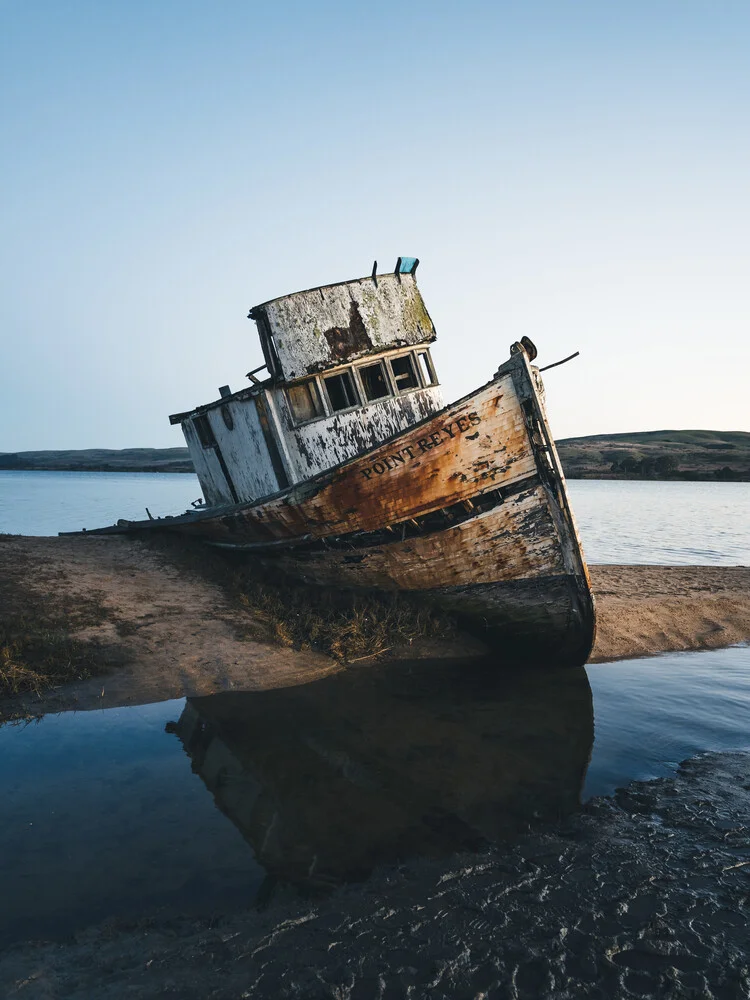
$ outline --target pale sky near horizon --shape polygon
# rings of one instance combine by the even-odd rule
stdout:
[[[556,436],[673,428],[750,430],[750,301],[747,274],[750,257],[750,4],[743,2],[501,2],[370,4],[172,0],[0,0],[0,72],[2,128],[0,451],[61,448],[179,446],[184,440],[166,416],[216,398],[218,385],[245,386],[244,373],[262,361],[248,307],[276,295],[368,274],[375,258],[386,271],[400,254],[420,257],[419,284],[439,335],[433,353],[448,401],[486,381],[523,334],[536,341],[541,365],[581,350],[580,358],[545,375],[551,426]]]

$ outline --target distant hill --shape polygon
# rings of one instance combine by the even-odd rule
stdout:
[[[750,481],[750,433],[696,430],[666,431],[661,431],[589,436],[559,440],[557,446],[566,475],[570,479],[681,479],[715,481]],[[98,449],[59,451],[34,451],[0,454],[0,470],[156,472],[194,472],[187,447],[163,449],[140,448],[117,450]]]
[[[567,477],[593,479],[675,479],[717,481],[750,481],[750,433],[698,430],[658,431],[590,436],[564,439],[557,442],[558,451]]]
[[[138,448],[117,450],[99,449],[43,451],[31,451],[12,453],[0,453],[0,470],[69,471],[148,472],[194,472],[187,447],[162,449]]]

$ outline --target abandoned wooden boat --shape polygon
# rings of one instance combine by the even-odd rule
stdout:
[[[525,338],[510,347],[510,357],[487,383],[459,401],[445,407],[430,352],[436,333],[415,281],[416,258],[399,258],[395,271],[298,292],[263,303],[249,311],[257,325],[265,362],[249,374],[251,385],[233,393],[224,385],[216,401],[170,416],[171,423],[181,425],[205,497],[205,507],[179,517],[120,524],[119,530],[156,527],[198,536],[215,545],[249,550],[297,577],[317,585],[410,592],[456,615],[509,657],[579,665],[586,661],[594,641],[595,615],[587,571],[544,406],[544,393],[533,344]]]

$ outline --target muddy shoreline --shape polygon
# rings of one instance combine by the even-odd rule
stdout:
[[[563,824],[539,825],[509,848],[381,867],[363,883],[345,886],[319,899],[293,898],[282,890],[266,908],[200,918],[149,911],[136,921],[114,919],[73,934],[67,941],[16,944],[0,952],[0,995],[23,1000],[113,1000],[170,996],[194,1000],[237,1000],[241,997],[375,998],[581,997],[746,998],[750,993],[750,754],[706,754],[684,763],[675,778],[633,783],[610,798],[595,799]],[[75,634],[111,659],[110,672],[45,693],[42,698],[0,702],[6,718],[19,708],[34,713],[143,703],[192,694],[290,687],[363,665],[344,666],[320,654],[280,647],[250,637],[251,610],[238,607],[214,578],[138,541],[120,539],[5,538],[0,543],[0,568],[6,587],[17,582],[41,600],[94,608]],[[591,570],[600,613],[596,660],[645,655],[667,650],[715,648],[750,639],[750,568],[607,566]],[[461,636],[408,648],[409,656],[460,658],[483,650]]]
[[[137,922],[110,922],[74,935],[69,942],[18,944],[0,955],[0,992],[5,996],[41,1000],[173,996],[191,1000],[237,1000],[241,997],[372,998],[557,997],[645,997],[746,998],[750,989],[748,918],[750,911],[750,754],[705,754],[684,763],[675,778],[633,783],[610,798],[596,799],[562,826],[530,832],[505,855],[500,850],[380,869],[364,884],[345,887],[318,901],[278,901],[268,909],[206,919],[147,917]]]
[[[261,639],[252,607],[240,606],[217,580],[216,567],[204,571],[199,558],[186,563],[174,550],[123,537],[63,538],[6,536],[0,537],[0,579],[7,594],[42,609],[64,603],[67,608],[91,607],[98,610],[85,621],[70,621],[72,639],[87,646],[101,663],[104,675],[60,685],[37,696],[0,700],[0,721],[18,714],[120,706],[237,689],[260,690],[304,683],[342,669],[342,664],[318,652],[284,647]],[[598,609],[598,632],[592,662],[673,651],[716,648],[750,640],[750,567],[593,566],[590,571]],[[449,639],[418,640],[406,646],[395,643],[381,655],[392,658],[481,656],[485,650],[477,640],[460,634]]]

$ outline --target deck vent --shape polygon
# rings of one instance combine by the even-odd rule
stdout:
[[[232,393],[229,385],[226,385],[219,387],[220,398],[226,398],[232,395]]]
[[[399,274],[415,274],[419,263],[419,259],[411,257],[398,257],[394,273]]]

